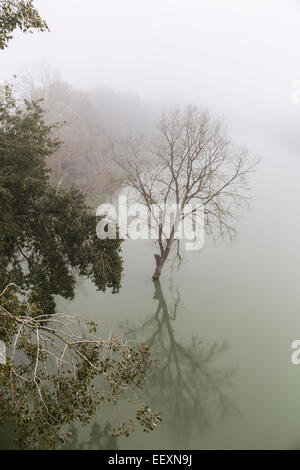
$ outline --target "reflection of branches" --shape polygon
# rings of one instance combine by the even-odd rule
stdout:
[[[164,297],[160,283],[158,281],[154,283],[155,287],[154,299],[158,301],[157,308],[153,316],[138,328],[130,331],[137,336],[143,335],[145,344],[149,346],[155,360],[148,369],[148,373],[151,377],[148,382],[147,393],[152,404],[158,404],[163,412],[164,421],[171,421],[172,429],[176,429],[176,435],[178,439],[181,429],[184,434],[180,437],[181,441],[188,438],[188,432],[192,431],[193,425],[197,425],[198,431],[202,431],[214,420],[224,419],[233,408],[224,390],[229,384],[233,372],[215,368],[214,364],[228,348],[227,342],[215,343],[210,345],[206,344],[194,337],[186,346],[175,337],[174,324],[180,302],[180,296],[178,290],[174,302],[174,306],[171,312]]]
[[[70,436],[70,440],[63,446],[63,450],[118,450],[117,438],[112,437],[112,426],[108,421],[103,428],[97,423],[93,424],[87,441],[82,441],[79,437],[78,429],[73,424],[70,428],[68,433],[65,433]]]

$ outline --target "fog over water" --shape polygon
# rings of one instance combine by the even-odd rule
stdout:
[[[15,39],[1,57],[0,80],[7,79],[25,65],[46,62],[61,73],[62,77],[75,87],[88,89],[101,84],[119,91],[136,93],[144,100],[174,104],[183,103],[196,103],[224,116],[227,121],[246,129],[259,128],[262,133],[273,133],[282,143],[287,141],[297,150],[297,126],[300,109],[291,104],[291,82],[300,78],[299,45],[299,24],[300,4],[298,0],[270,0],[243,2],[236,0],[189,0],[184,2],[177,0],[129,0],[93,1],[66,0],[54,1],[40,0],[35,2],[43,17],[47,19],[51,33],[28,35],[15,34]]]
[[[154,116],[158,110],[179,105],[196,104],[223,118],[229,132],[235,142],[248,148],[251,154],[262,160],[252,179],[252,200],[238,225],[238,236],[232,243],[219,241],[215,245],[207,239],[202,253],[188,253],[180,271],[175,273],[171,289],[168,270],[162,276],[162,293],[155,292],[151,278],[153,263],[153,249],[145,242],[124,242],[124,279],[120,295],[99,294],[90,281],[80,281],[74,302],[59,299],[59,308],[67,312],[84,313],[97,320],[100,313],[104,330],[119,329],[124,322],[143,323],[156,311],[157,301],[168,305],[170,317],[178,287],[182,301],[172,328],[177,340],[184,343],[194,336],[200,341],[211,343],[227,340],[229,347],[228,353],[216,358],[217,366],[224,370],[234,369],[231,385],[226,388],[230,403],[228,418],[212,417],[220,401],[220,392],[214,394],[204,381],[199,383],[204,391],[200,418],[185,410],[175,418],[167,408],[161,429],[149,436],[140,433],[134,438],[120,440],[120,448],[251,448],[284,448],[298,446],[300,410],[300,367],[292,366],[290,360],[292,340],[300,338],[299,296],[300,254],[299,246],[300,160],[300,105],[293,98],[295,81],[300,80],[300,0],[85,0],[36,0],[35,5],[46,20],[52,33],[16,34],[8,49],[0,53],[0,81],[8,80],[15,74],[21,74],[24,66],[31,67],[46,62],[74,88],[89,91],[101,86],[132,97]],[[154,402],[160,390],[158,384],[156,390],[148,389],[149,399],[159,409],[160,403]],[[146,333],[141,335],[142,340],[149,339]],[[89,438],[83,433],[83,442]]]

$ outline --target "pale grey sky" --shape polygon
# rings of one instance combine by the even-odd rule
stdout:
[[[293,80],[300,80],[300,0],[84,0],[36,0],[35,4],[50,26],[51,33],[36,33],[32,35],[17,34],[7,50],[0,53],[0,80],[7,79],[24,65],[30,65],[44,61],[60,71],[63,78],[76,87],[88,88],[99,84],[109,86],[116,90],[136,92],[144,99],[174,103],[194,103],[205,106],[222,115],[228,120],[247,127],[261,126],[286,133],[292,146],[296,138],[300,115],[300,107],[291,103],[291,84]]]

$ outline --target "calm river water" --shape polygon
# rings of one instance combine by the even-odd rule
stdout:
[[[144,393],[145,400],[156,410],[161,410],[163,421],[154,432],[147,434],[137,431],[132,437],[113,440],[103,438],[98,426],[79,429],[77,445],[85,448],[154,449],[188,448],[193,449],[271,449],[300,447],[300,367],[291,364],[291,342],[300,338],[299,200],[300,202],[299,160],[291,155],[282,161],[279,154],[263,160],[255,177],[251,209],[245,211],[243,219],[238,222],[239,232],[233,243],[218,241],[214,243],[207,239],[202,252],[187,252],[182,266],[172,274],[167,265],[159,284],[153,284],[151,277],[154,268],[153,247],[149,241],[126,241],[123,247],[125,273],[121,292],[116,295],[97,293],[93,285],[87,280],[78,285],[76,298],[73,302],[59,301],[59,309],[73,313],[82,313],[98,321],[106,334],[124,329],[126,325],[140,341],[150,344],[154,361]],[[113,419],[108,410],[98,415],[94,422],[102,427]]]
[[[73,448],[146,449],[265,449],[300,448],[300,367],[291,364],[291,342],[300,338],[300,291],[299,208],[300,194],[298,157],[279,150],[267,154],[254,178],[253,199],[249,210],[245,210],[243,219],[237,222],[239,230],[237,238],[231,243],[206,239],[202,252],[187,252],[180,270],[172,273],[167,265],[158,285],[151,281],[154,264],[154,249],[149,241],[128,241],[123,244],[124,272],[122,288],[119,294],[99,293],[89,280],[79,280],[75,298],[71,303],[58,298],[58,309],[70,313],[82,314],[99,322],[103,335],[129,328],[138,340],[150,344],[154,360],[143,396],[153,409],[162,412],[162,422],[153,433],[145,434],[138,429],[130,438],[110,439],[106,431],[115,424],[115,417],[109,408],[100,412],[88,427],[76,427]],[[125,410],[131,418],[133,410],[125,404]],[[7,436],[2,435],[2,447]]]

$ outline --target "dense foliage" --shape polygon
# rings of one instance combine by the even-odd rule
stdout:
[[[94,213],[86,206],[84,194],[74,188],[57,191],[49,184],[49,171],[46,166],[46,158],[58,149],[60,142],[50,137],[53,126],[44,124],[43,113],[38,103],[34,102],[17,103],[10,90],[7,86],[5,99],[0,105],[0,202],[1,206],[0,221],[0,287],[4,288],[10,281],[27,290],[31,289],[34,300],[39,302],[45,313],[52,313],[54,309],[53,295],[59,294],[67,298],[72,298],[74,293],[75,273],[91,277],[100,291],[110,287],[115,293],[120,287],[122,268],[122,260],[120,254],[120,240],[99,240],[96,235],[96,221]]]

